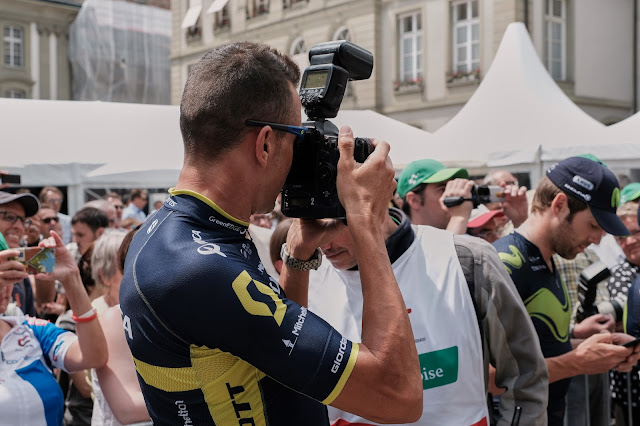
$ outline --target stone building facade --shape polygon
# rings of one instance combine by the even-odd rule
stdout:
[[[633,0],[488,0],[175,0],[170,3],[173,12],[171,58],[172,103],[178,104],[190,66],[212,47],[232,41],[249,40],[265,42],[293,56],[302,67],[306,66],[308,49],[319,42],[346,38],[371,51],[376,59],[371,79],[351,83],[342,109],[372,109],[396,119],[433,132],[455,115],[470,97],[489,68],[508,23],[519,21],[526,23],[539,55],[553,77],[568,96],[589,114],[600,121],[609,124],[622,120],[632,114],[632,50],[638,46],[633,41]]]
[[[2,50],[2,64],[0,68],[0,97],[66,100],[71,99],[71,88],[70,69],[68,59],[68,45],[69,27],[81,7],[81,1],[66,0],[53,1],[43,0],[2,0],[2,13],[0,13],[0,25],[3,37]]]

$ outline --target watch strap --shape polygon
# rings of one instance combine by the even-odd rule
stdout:
[[[321,264],[322,258],[322,253],[319,247],[315,252],[311,259],[304,261],[297,259],[293,257],[288,253],[286,248],[287,244],[285,242],[281,248],[281,252],[280,254],[284,264],[295,269],[303,271],[313,270],[317,270]]]

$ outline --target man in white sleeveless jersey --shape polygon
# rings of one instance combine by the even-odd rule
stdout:
[[[473,237],[457,235],[428,226],[412,226],[407,216],[397,209],[391,208],[383,226],[389,258],[408,311],[419,356],[423,388],[423,414],[417,425],[488,425],[490,421],[487,406],[487,373],[489,362],[496,367],[496,384],[507,389],[501,401],[502,418],[498,424],[509,425],[516,411],[522,425],[546,425],[546,404],[547,372],[541,350],[523,305],[496,252],[488,243]],[[348,338],[358,341],[361,337],[363,310],[363,291],[355,246],[346,226],[343,232],[331,242],[321,247],[327,262],[310,275],[308,298],[305,288],[285,288],[287,295],[314,310]],[[329,407],[331,426],[376,425],[360,417]],[[291,232],[298,232],[295,221]],[[467,283],[467,275],[473,283]]]

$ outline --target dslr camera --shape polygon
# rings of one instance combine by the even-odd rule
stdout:
[[[616,297],[596,303],[597,284],[610,277],[611,273],[609,269],[601,262],[596,262],[581,271],[579,279],[578,296],[579,303],[576,314],[576,322],[581,322],[588,317],[597,314],[611,314],[617,322],[623,319],[623,309],[626,303],[626,298],[619,293]]]
[[[336,117],[343,98],[348,81],[368,79],[371,75],[373,68],[373,55],[368,51],[352,43],[343,40],[318,44],[309,51],[310,66],[305,69],[300,84],[299,95],[309,121],[302,123],[307,130],[294,144],[292,165],[283,187],[281,200],[282,212],[285,216],[316,219],[323,218],[344,218],[346,213],[338,198],[336,183],[339,156],[338,141],[338,127],[327,119]],[[354,159],[361,164],[373,152],[374,146],[368,138],[355,138]]]

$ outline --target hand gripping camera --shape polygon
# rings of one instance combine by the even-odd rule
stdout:
[[[608,268],[602,262],[596,262],[591,265],[583,269],[580,275],[580,281],[578,289],[578,298],[580,303],[577,309],[576,316],[576,321],[581,322],[588,317],[599,313],[613,315],[616,321],[621,321],[623,310],[625,303],[624,297],[621,299],[617,297],[595,304],[596,292],[598,283],[608,278],[611,274]]]
[[[336,184],[338,156],[338,128],[326,118],[336,117],[345,92],[347,81],[367,79],[371,76],[373,65],[373,55],[368,51],[347,41],[333,41],[314,46],[309,53],[310,65],[303,73],[299,93],[301,102],[310,121],[303,123],[307,130],[302,138],[294,143],[292,166],[282,190],[282,211],[285,216],[308,218],[344,218],[346,213],[338,198]],[[365,138],[355,138],[354,156],[356,161],[362,163],[373,152],[374,147],[370,140]]]

